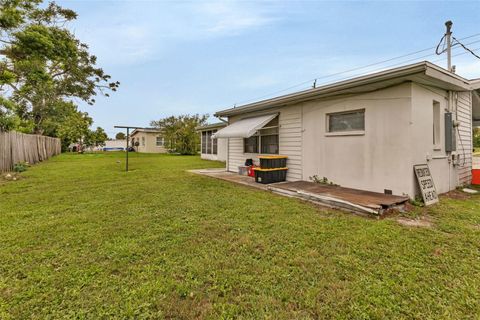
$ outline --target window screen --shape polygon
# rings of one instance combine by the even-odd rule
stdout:
[[[258,136],[251,136],[253,137],[245,138],[244,141],[244,153],[258,153]]]
[[[207,154],[211,154],[212,152],[212,145],[211,141],[212,131],[207,131],[206,134],[207,134],[206,143],[207,150],[206,152]]]
[[[365,131],[365,110],[356,110],[356,111],[328,114],[328,132],[356,131]]]
[[[278,154],[279,150],[278,138],[278,134],[276,135],[262,135],[261,138],[261,153],[266,154]]]
[[[440,146],[440,119],[440,103],[435,101],[433,103],[433,145],[436,147]]]
[[[206,154],[206,133],[204,130],[202,133],[202,141],[201,143],[202,147],[202,151],[200,151],[204,154]]]
[[[216,138],[212,138],[212,154],[217,154],[218,144],[217,146],[218,140]],[[212,133],[215,134],[217,130],[213,130]]]
[[[163,137],[159,136],[157,136],[156,139],[156,146],[163,146],[164,142],[164,141]]]

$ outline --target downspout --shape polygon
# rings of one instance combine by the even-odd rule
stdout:
[[[229,142],[230,142],[228,137],[226,143],[227,143],[226,162],[226,170],[228,173],[229,169],[229,149],[230,145]],[[229,121],[222,118],[218,116],[216,116],[219,120],[227,124],[228,126],[229,122]]]
[[[448,189],[451,190],[452,190],[451,183],[452,167],[454,166],[454,162],[452,158],[452,152],[447,152],[450,154],[447,154],[448,168]],[[450,112],[452,112],[452,91],[448,89],[448,93],[447,110]],[[446,130],[446,128],[443,129]]]

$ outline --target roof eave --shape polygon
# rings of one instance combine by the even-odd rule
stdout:
[[[312,89],[302,91],[256,102],[241,106],[220,111],[214,114],[217,117],[226,117],[254,111],[264,110],[263,109],[295,103],[324,97],[335,92],[353,88],[359,86],[371,84],[383,81],[407,76],[422,73],[428,76],[434,77],[446,82],[450,83],[457,88],[467,90],[472,87],[469,81],[438,66],[429,62],[422,62],[383,71],[342,81]]]
[[[263,100],[238,107],[224,110],[215,113],[215,117],[230,116],[246,112],[255,111],[264,107],[270,107],[284,104],[288,104],[297,100],[310,99],[320,96],[333,91],[337,91],[369,83],[381,81],[390,78],[407,74],[411,74],[425,71],[427,67],[427,62],[423,62],[402,67],[379,72],[338,82],[319,87],[314,89],[310,89],[269,99]]]

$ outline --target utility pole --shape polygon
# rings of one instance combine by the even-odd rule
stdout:
[[[446,32],[445,37],[446,35],[446,39],[447,49],[446,47],[447,53],[447,61],[448,71],[453,72],[452,66],[451,55],[451,36],[452,34],[451,29],[453,24],[450,20],[445,23],[446,28]]]

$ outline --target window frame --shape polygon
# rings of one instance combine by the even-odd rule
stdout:
[[[218,153],[218,142],[217,138],[213,138],[213,135],[218,131],[215,129],[211,130],[207,130],[201,131],[201,147],[200,152],[201,154],[210,155],[217,155]]]
[[[257,154],[259,153],[259,136],[256,134],[248,138],[244,138],[243,141],[244,153]],[[249,151],[247,150],[247,146],[250,142],[249,141],[251,140],[255,140],[255,142],[251,144],[253,148],[253,151]]]
[[[441,135],[441,122],[442,114],[441,109],[440,102],[434,100],[432,104],[432,141],[433,149],[436,151],[441,151],[441,144],[442,140]]]
[[[164,142],[164,137],[162,136],[156,136],[156,147],[164,147],[165,141]],[[160,141],[158,141],[159,137],[161,140],[161,144],[157,143]]]
[[[344,136],[361,135],[365,135],[366,127],[366,109],[364,108],[359,108],[361,109],[356,109],[348,110],[337,112],[330,112],[325,114],[325,136]],[[356,113],[360,113],[360,111],[363,115],[363,129],[332,131],[330,129],[330,117],[333,115],[343,115]]]
[[[212,149],[212,155],[217,155],[218,153],[218,139],[216,138],[211,137]],[[215,130],[212,130],[212,136],[217,132],[216,128]]]
[[[279,131],[280,127],[279,120],[279,115],[278,115],[273,119],[264,127],[260,129],[252,136],[248,138],[243,139],[244,148],[243,149],[244,153],[251,154],[279,154],[280,145],[279,144]],[[265,137],[276,136],[276,141],[277,149],[275,153],[261,152],[264,150],[262,142],[262,136]],[[256,144],[254,147],[254,152],[247,152],[247,141],[253,138],[257,139],[256,140]],[[275,128],[275,133],[270,133],[262,134],[262,130],[264,132],[267,130],[271,130]],[[274,125],[270,124],[274,121]]]

